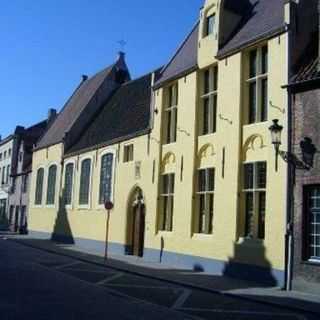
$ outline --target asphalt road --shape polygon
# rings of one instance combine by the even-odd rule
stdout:
[[[82,262],[78,260],[27,247],[14,242],[0,239],[0,320],[61,320],[130,319],[186,319],[243,320],[314,320],[319,318],[314,316],[274,307],[265,304],[252,302],[197,290],[192,290],[188,288],[148,278],[114,270],[110,268]]]

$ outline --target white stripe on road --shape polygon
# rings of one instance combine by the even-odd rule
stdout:
[[[110,282],[119,278],[120,278],[125,274],[121,273],[118,273],[105,279],[96,283],[98,285],[102,285]]]
[[[55,269],[61,269],[67,267],[69,267],[80,264],[80,262],[74,262],[70,263],[62,265],[56,266]]]
[[[171,308],[173,309],[177,309],[182,307],[186,301],[190,296],[192,292],[192,291],[188,289],[184,289],[183,293],[180,296],[176,301]]]
[[[294,317],[299,320],[307,320],[304,316],[293,313],[278,313],[268,312],[250,311],[236,310],[218,309],[192,308],[188,308],[180,307],[179,310],[184,311],[195,311],[206,312],[219,313],[230,314],[251,315],[271,316],[282,317]]]

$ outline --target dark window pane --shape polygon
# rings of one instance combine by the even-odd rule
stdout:
[[[254,187],[254,165],[252,164],[245,164],[244,167],[244,189],[253,189]]]
[[[249,84],[249,122],[250,124],[256,122],[256,100],[257,102],[256,95],[256,82],[253,82]]]
[[[205,135],[209,133],[209,100],[211,99],[207,98],[204,98],[203,101],[203,134]]]
[[[42,201],[43,185],[44,174],[44,170],[43,168],[39,168],[37,174],[36,186],[35,203],[37,205],[41,205]]]
[[[251,192],[245,194],[246,199],[245,204],[245,215],[246,213],[245,220],[245,236],[248,237],[253,237],[253,232],[254,228],[253,226],[254,220],[253,222],[254,210],[254,202],[253,193]]]
[[[208,94],[210,91],[210,71],[208,68],[206,71],[205,69],[204,76],[204,94]]]
[[[265,189],[266,187],[267,170],[267,166],[266,162],[260,162],[258,163],[257,164],[257,188],[261,189]]]
[[[206,190],[206,171],[204,170],[199,170],[198,177],[198,191],[201,192],[205,192]]]
[[[268,47],[266,46],[262,48],[262,67],[261,69],[263,74],[267,73],[268,71]]]
[[[198,231],[200,233],[204,233],[205,231],[205,207],[206,209],[205,202],[205,196],[206,195],[203,194],[199,195],[199,217],[198,226],[199,224]]]
[[[66,167],[65,175],[64,192],[63,190],[65,204],[69,206],[72,202],[72,197],[73,179],[74,164],[69,162]]]
[[[107,201],[111,201],[112,187],[112,183],[113,161],[113,154],[110,153],[105,155],[101,158],[101,164],[100,181],[99,202],[99,204],[103,204]]]
[[[210,15],[212,16],[208,16],[206,22],[206,30],[205,35],[207,36],[213,33],[214,32],[215,22],[215,15]]]
[[[214,72],[213,77],[214,77],[213,82],[213,87],[214,91],[217,91],[218,89],[218,68],[216,65],[213,70],[213,74]]]
[[[90,185],[91,165],[91,160],[89,159],[87,159],[82,162],[81,170],[80,185],[79,204],[82,205],[87,205],[89,202],[89,191]]]
[[[250,72],[249,70],[250,78],[251,78],[255,77],[257,74],[257,50],[252,50],[250,53]]]
[[[266,205],[266,193],[264,192],[260,192],[259,195],[259,220],[258,233],[259,239],[264,239],[265,237],[265,223]]]
[[[213,102],[212,109],[213,107],[212,114],[212,118],[213,116],[212,123],[212,127],[211,129],[212,133],[215,133],[216,131],[217,113],[217,95],[214,95],[213,98]]]
[[[172,132],[173,132],[171,141],[170,141],[171,143],[176,142],[177,134],[177,108],[175,108],[172,110],[173,120],[173,125]]]
[[[48,173],[48,178],[47,195],[47,199],[46,203],[49,205],[53,205],[55,202],[55,198],[56,180],[57,166],[54,165],[50,167]]]
[[[207,170],[207,178],[208,182],[207,187],[207,191],[214,191],[215,187],[215,170],[212,168]]]
[[[268,81],[267,79],[263,79],[261,82],[261,121],[267,121],[268,119]]]
[[[169,143],[171,142],[171,124],[172,118],[171,120],[172,115],[172,111],[171,110],[167,112],[167,127],[166,138],[166,142]]]

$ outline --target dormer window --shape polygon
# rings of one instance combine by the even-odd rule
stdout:
[[[213,34],[215,27],[215,21],[216,19],[215,14],[213,14],[206,17],[204,37],[206,37],[212,34]]]

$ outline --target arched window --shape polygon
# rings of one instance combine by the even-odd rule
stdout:
[[[55,201],[56,182],[57,166],[55,165],[53,165],[49,167],[48,176],[47,195],[46,204],[49,205],[54,205]]]
[[[36,184],[35,199],[35,204],[37,205],[41,205],[42,203],[43,184],[44,174],[44,170],[43,168],[39,168],[37,172]]]
[[[91,165],[91,159],[86,159],[82,161],[81,168],[80,186],[79,195],[79,205],[88,205],[89,203],[89,193],[90,185]]]
[[[110,201],[112,196],[112,192],[113,172],[113,160],[114,156],[112,153],[108,153],[104,155],[103,155],[101,159],[100,183],[99,194],[99,204],[104,204],[105,201]]]
[[[70,163],[66,165],[65,173],[64,190],[63,195],[64,193],[64,201],[65,205],[71,205],[72,201],[72,196],[73,182],[73,178],[74,164],[72,163]]]

